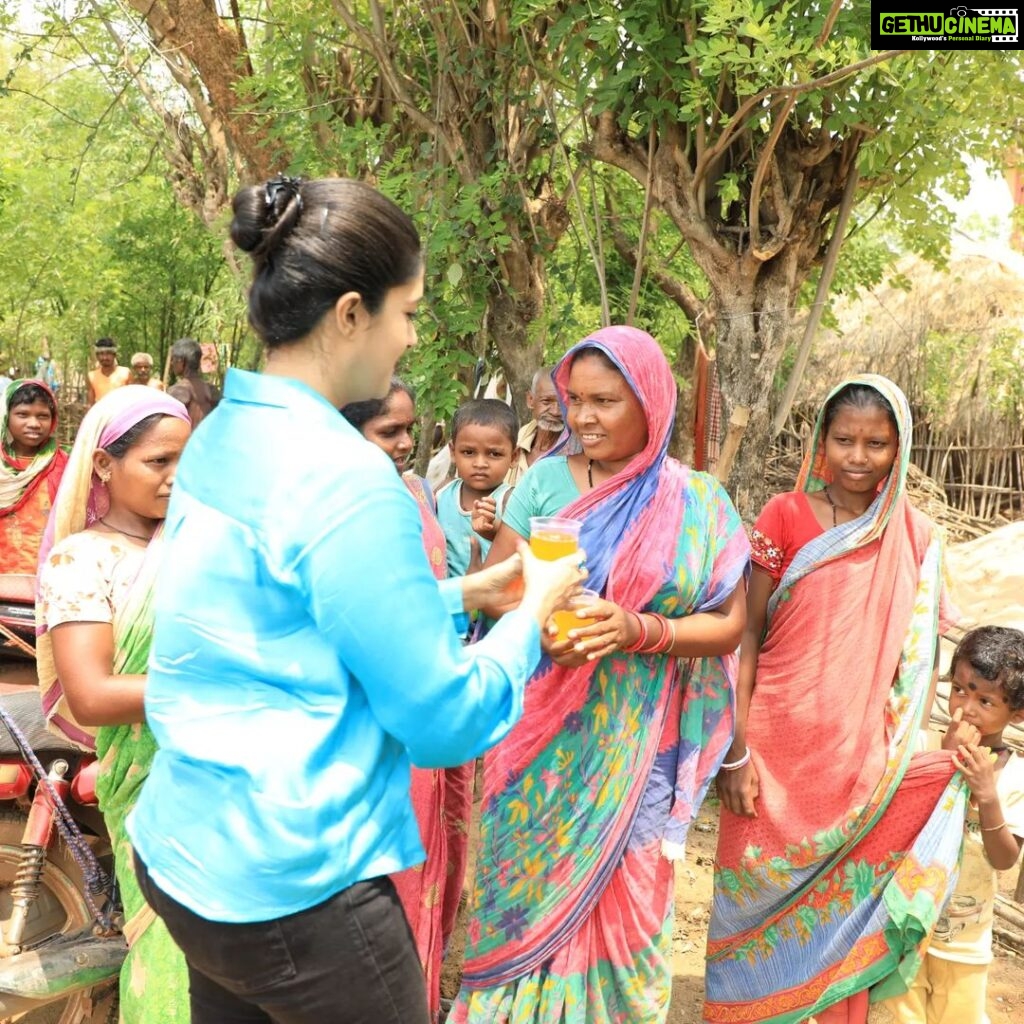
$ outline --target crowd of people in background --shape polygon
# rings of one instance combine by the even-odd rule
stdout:
[[[93,364],[84,375],[84,393],[81,400],[87,409],[111,391],[130,383],[145,386],[162,391],[172,389],[176,397],[185,404],[196,424],[215,407],[220,395],[219,389],[209,381],[202,365],[208,354],[199,342],[191,338],[182,338],[174,342],[168,356],[166,368],[170,379],[166,382],[156,373],[153,355],[144,351],[136,351],[131,355],[128,366],[120,365],[117,342],[111,337],[101,337],[92,345]],[[5,390],[13,381],[30,379],[43,384],[55,397],[63,387],[54,361],[50,355],[48,342],[44,339],[43,352],[36,360],[33,372],[28,376],[20,374],[16,367],[11,367],[8,373],[0,374],[0,389]],[[74,402],[73,394],[67,394],[63,400]]]
[[[883,999],[900,1024],[983,1024],[995,871],[1016,863],[1024,834],[1024,773],[1002,730],[1024,720],[1024,632],[986,626],[968,633],[953,658],[950,729],[927,738],[940,635],[956,617],[944,591],[940,532],[906,497],[912,416],[894,383],[870,374],[839,382],[822,405],[795,490],[772,498],[748,532],[718,480],[671,457],[677,383],[657,340],[633,326],[591,330],[531,379],[524,426],[505,400],[469,399],[452,416],[447,469],[431,481],[414,473],[416,394],[393,370],[410,345],[425,278],[420,239],[409,216],[371,187],[354,181],[277,178],[235,196],[231,239],[254,260],[248,316],[266,351],[264,373],[229,370],[223,395],[201,373],[202,346],[188,338],[172,345],[165,382],[142,351],[121,367],[113,339],[97,340],[86,413],[69,456],[57,443],[57,400],[46,380],[11,380],[1,393],[0,572],[38,575],[38,666],[43,708],[51,727],[101,760],[97,793],[112,842],[130,952],[121,976],[121,1019],[128,1024],[241,1022],[419,1024],[658,1024],[671,1002],[674,868],[711,783],[722,800],[703,1021],[866,1024],[869,1001]],[[530,552],[531,519],[548,515],[579,523],[579,550],[548,562]],[[458,998],[443,1001],[440,976],[465,890],[465,956]],[[577,620],[563,635],[552,618],[573,599]]]

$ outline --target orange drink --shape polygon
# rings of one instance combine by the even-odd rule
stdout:
[[[543,560],[554,560],[578,551],[581,522],[558,517],[530,517],[530,549],[536,557]]]
[[[557,641],[562,642],[569,639],[568,634],[569,629],[579,628],[593,624],[597,619],[590,617],[582,617],[578,615],[578,609],[585,608],[601,597],[596,591],[582,589],[569,596],[566,607],[557,610],[551,615],[558,628]]]
[[[531,533],[530,542],[530,549],[536,557],[542,560],[555,560],[578,550],[578,538],[570,535],[551,531],[546,531],[541,533]]]

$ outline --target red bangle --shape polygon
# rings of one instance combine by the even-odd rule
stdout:
[[[674,629],[668,619],[664,616],[658,613],[651,613],[658,622],[661,628],[661,632],[656,643],[653,644],[646,653],[657,654],[661,654],[665,653],[673,646],[675,639]]]
[[[656,613],[650,612],[649,614],[654,619],[658,626],[658,633],[656,639],[653,636],[653,629],[651,630],[652,638],[648,644],[646,644],[640,653],[649,654],[656,653],[659,646],[663,640],[665,635],[665,628],[660,616]]]
[[[648,629],[643,617],[642,613],[630,612],[637,620],[639,628],[639,638],[632,644],[621,648],[624,653],[635,653],[640,652],[647,645],[649,637]]]

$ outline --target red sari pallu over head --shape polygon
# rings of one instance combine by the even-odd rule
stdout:
[[[856,996],[859,1014],[866,1012],[866,991],[880,999],[915,974],[921,948],[956,877],[966,793],[947,752],[915,755],[915,740],[927,712],[942,603],[941,538],[929,520],[909,504],[905,492],[912,434],[910,411],[903,393],[885,377],[864,374],[840,385],[860,384],[876,390],[895,413],[899,445],[895,465],[865,514],[824,531],[797,550],[770,599],[745,735],[760,784],[756,818],[737,816],[722,807],[713,907],[709,931],[704,1022],[795,1024]],[[823,406],[797,488],[812,493],[831,481],[824,453]],[[772,531],[765,515],[756,530]]]
[[[4,584],[4,592],[13,597],[27,598],[34,592],[34,585],[29,578],[36,575],[39,549],[49,512],[53,504],[67,461],[67,454],[60,448],[57,438],[58,419],[56,398],[49,386],[41,380],[19,379],[10,383],[3,392],[0,414],[0,432],[2,436],[0,448],[0,574],[12,574],[25,577],[20,588],[13,578]],[[53,414],[49,433],[31,458],[19,457],[15,452],[8,424],[11,411],[10,402],[17,392],[28,384],[42,389],[49,397]]]

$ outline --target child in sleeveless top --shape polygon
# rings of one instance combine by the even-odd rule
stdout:
[[[438,517],[446,538],[449,576],[464,576],[470,568],[474,543],[479,545],[481,561],[485,558],[498,528],[511,488],[503,481],[511,465],[518,429],[516,414],[510,406],[497,399],[471,400],[458,408],[453,419],[450,446],[457,477],[440,490],[437,495]]]

